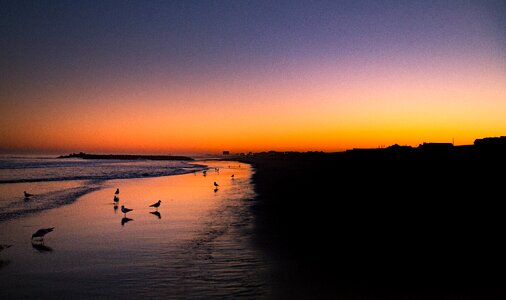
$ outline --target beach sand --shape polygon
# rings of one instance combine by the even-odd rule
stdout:
[[[152,178],[115,180],[107,181],[103,188],[80,197],[74,203],[1,223],[0,243],[14,245],[0,254],[0,298],[5,299],[35,298],[39,299],[120,298],[175,298],[269,298],[271,291],[269,261],[252,240],[255,223],[251,209],[255,196],[251,182],[252,171],[249,165],[223,161],[215,162],[205,162],[209,167],[206,177],[201,172],[182,175]],[[38,228],[55,227],[54,231],[45,236],[43,243],[31,244],[30,237]],[[120,189],[118,209],[114,209],[113,198],[116,188]],[[127,221],[121,211],[121,204],[134,210],[127,214]],[[160,199],[162,203],[158,210],[148,207]],[[215,181],[220,185],[216,192],[213,185]]]

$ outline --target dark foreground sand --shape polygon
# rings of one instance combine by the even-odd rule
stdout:
[[[260,202],[254,207],[257,223],[257,243],[277,261],[276,277],[282,289],[282,298],[389,299],[506,299],[504,272],[506,268],[506,248],[503,244],[506,219],[503,203],[506,199],[505,184],[506,161],[500,154],[457,157],[450,156],[412,157],[313,153],[267,154],[239,157],[240,161],[251,163],[256,171],[253,178]]]

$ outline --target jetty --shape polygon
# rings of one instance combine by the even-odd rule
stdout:
[[[92,160],[93,159],[99,159],[120,160],[175,160],[192,161],[195,159],[185,156],[160,155],[140,155],[118,154],[89,154],[81,152],[79,153],[74,153],[66,155],[62,155],[57,158],[76,158]]]

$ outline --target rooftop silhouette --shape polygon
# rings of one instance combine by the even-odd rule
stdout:
[[[415,147],[404,145],[395,144],[387,147],[375,148],[356,148],[350,149],[340,152],[333,152],[311,151],[306,152],[288,151],[269,151],[254,153],[246,156],[240,155],[236,156],[241,160],[248,161],[248,158],[283,156],[287,157],[304,155],[308,157],[314,157],[323,156],[330,157],[353,158],[361,157],[366,158],[407,158],[405,157],[417,158],[430,157],[435,158],[444,156],[448,158],[453,157],[457,157],[461,158],[482,157],[486,154],[489,159],[491,154],[493,157],[504,154],[506,147],[506,136],[490,137],[475,140],[473,145],[458,145],[456,146],[451,143],[429,142],[425,142]]]

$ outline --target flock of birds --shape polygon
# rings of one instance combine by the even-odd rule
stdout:
[[[124,215],[123,219],[121,220],[121,224],[123,225],[128,222],[133,220],[134,219],[127,218],[127,213],[133,211],[133,209],[125,207],[123,204],[121,207],[121,211]],[[161,214],[157,211],[160,206],[162,201],[158,200],[157,202],[150,205],[148,206],[156,209],[156,211],[150,213],[156,216],[160,219],[161,219]],[[114,201],[114,207],[116,211],[117,207],[117,206],[119,202],[119,198],[118,196],[120,192],[118,187],[115,193],[113,201]]]
[[[32,246],[35,240],[36,241],[43,243],[44,236],[51,232],[55,229],[53,226],[49,228],[43,228],[39,229],[34,233],[32,235]],[[122,226],[127,222],[131,221],[132,219],[127,218],[127,213],[133,211],[133,209],[125,207],[124,205],[121,205],[121,212],[125,215],[121,222]],[[161,216],[157,209],[160,207],[162,201],[158,200],[157,202],[148,206],[156,209],[156,211],[149,213],[156,215],[159,219]],[[116,209],[120,200],[118,196],[120,192],[119,188],[117,188],[114,194],[113,200]],[[11,247],[13,245],[4,244],[0,244],[0,252],[6,249]],[[25,199],[29,199],[36,195],[24,191],[24,195]],[[215,192],[219,191],[218,190],[219,185],[215,180],[213,184],[215,188],[214,191]],[[202,175],[207,176],[207,170],[204,170]],[[230,178],[234,179],[234,174],[232,174]],[[216,171],[219,172],[219,168],[215,168]]]
[[[133,210],[132,208],[128,208],[123,205],[121,205],[121,211],[124,215],[125,213],[125,219],[127,213],[132,211]],[[119,199],[118,194],[119,196],[119,187],[114,194],[114,205],[118,205]],[[149,206],[149,207],[153,207],[157,209],[155,210],[158,210],[158,208],[162,202],[162,200],[159,200]]]

